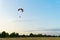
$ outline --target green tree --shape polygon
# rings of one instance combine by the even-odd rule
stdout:
[[[34,36],[33,33],[29,33],[31,34],[28,36],[33,37]]]
[[[10,37],[20,37],[18,33],[13,32],[13,33],[10,34]]]
[[[15,37],[15,32],[14,32],[10,34],[10,37]]]
[[[4,31],[0,34],[0,37],[6,38],[4,37],[9,37],[9,34]]]
[[[20,37],[19,33],[15,33],[15,35],[16,37]]]

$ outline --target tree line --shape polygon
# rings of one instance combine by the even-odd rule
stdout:
[[[45,34],[46,35],[39,34],[35,34],[31,33],[28,35],[26,35],[22,34],[24,35],[19,35],[19,33],[12,32],[11,34],[8,33],[4,31],[0,33],[0,38],[5,38],[12,37],[10,38],[21,37],[60,37],[60,36],[52,35],[47,35]]]

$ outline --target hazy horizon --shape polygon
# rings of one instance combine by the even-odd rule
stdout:
[[[60,35],[60,0],[0,0],[0,32],[5,31],[10,33],[13,32],[17,32],[21,34],[23,33],[26,34],[33,32],[34,33],[38,33],[47,34],[51,34]],[[21,18],[19,18],[19,14],[18,10],[17,12],[18,8],[23,8],[24,10],[24,12]]]

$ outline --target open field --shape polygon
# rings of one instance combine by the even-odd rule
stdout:
[[[60,37],[28,37],[26,38],[0,38],[0,40],[60,40]]]

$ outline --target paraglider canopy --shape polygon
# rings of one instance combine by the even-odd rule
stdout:
[[[19,14],[19,18],[21,18],[22,14],[23,14],[24,10],[23,8],[19,8],[18,10]]]
[[[23,8],[19,8],[18,11],[24,12]]]

